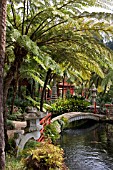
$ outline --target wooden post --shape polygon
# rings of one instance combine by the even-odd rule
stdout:
[[[97,111],[96,108],[96,100],[94,103],[94,113],[95,115]]]

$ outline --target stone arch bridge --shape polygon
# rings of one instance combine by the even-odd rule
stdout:
[[[74,121],[86,119],[91,119],[96,121],[105,120],[106,120],[106,116],[104,115],[91,113],[77,112],[68,112],[70,113],[65,113],[52,119],[52,122],[56,120],[61,120],[62,118],[63,117],[67,119],[69,123]]]

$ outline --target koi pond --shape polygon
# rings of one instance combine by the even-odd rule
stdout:
[[[81,128],[75,129],[70,129],[63,131],[59,143],[64,150],[65,152],[65,160],[66,164],[69,168],[69,170],[113,170],[113,125],[111,124],[103,124],[105,123],[99,124],[94,124],[94,122],[88,122],[87,125],[82,126]]]

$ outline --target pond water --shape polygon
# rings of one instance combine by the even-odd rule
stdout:
[[[61,147],[64,149],[65,153],[65,161],[70,170],[113,170],[113,125],[109,124],[97,124],[89,125],[89,123],[87,123],[88,127],[86,126],[82,127],[78,129],[69,129],[64,131],[61,136],[60,143]]]

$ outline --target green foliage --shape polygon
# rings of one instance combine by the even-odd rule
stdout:
[[[32,139],[30,140],[26,143],[24,148],[19,154],[20,158],[22,158],[23,159],[28,157],[29,155],[29,151],[31,151],[37,149],[37,147],[38,147],[42,144],[33,139]]]
[[[63,163],[64,159],[63,157],[64,153],[62,149],[57,146],[52,145],[54,144],[45,143],[41,143],[41,144],[37,149],[33,150],[32,149],[29,153],[29,157],[25,159],[24,158],[24,162],[26,169],[30,169],[35,170],[35,169],[40,170],[56,170],[58,169],[63,170]]]
[[[107,103],[113,103],[113,85],[111,85],[109,89],[106,93],[102,94],[100,93],[98,96],[97,100],[98,104],[101,104],[99,105],[103,104],[103,105]]]
[[[23,87],[21,87],[22,89],[22,97],[20,97],[16,95],[14,102],[14,106],[12,107],[14,107],[13,111],[14,115],[15,113],[19,114],[23,113],[25,109],[30,103],[30,101],[26,99],[25,99],[24,95],[25,97],[25,91],[23,91]],[[13,89],[10,88],[9,93],[9,95],[7,101],[7,108],[8,106],[7,112],[11,111],[10,110],[10,106],[12,105],[13,94],[12,93]],[[27,90],[25,88],[24,86],[24,90]]]
[[[31,140],[27,142],[24,149],[20,154],[19,158],[16,158],[14,154],[14,140],[10,140],[9,142],[11,147],[10,155],[6,155],[6,170],[22,170],[26,169],[36,170],[34,169],[41,170],[59,170],[57,169],[63,170],[64,164],[64,157],[63,159],[64,154],[63,149],[62,149],[59,147],[49,143],[45,142],[41,143],[36,142],[38,141]]]
[[[111,22],[109,22],[112,18],[112,14],[104,13],[99,13],[91,12],[93,13],[83,12],[85,7],[96,4],[96,0],[91,0],[73,1],[67,0],[66,2],[61,0],[43,0],[43,2],[37,1],[32,0],[24,1],[18,4],[19,1],[14,0],[7,4],[7,41],[5,69],[6,80],[16,78],[16,73],[19,74],[19,78],[27,77],[31,77],[38,82],[43,86],[45,79],[46,72],[50,67],[53,73],[62,76],[63,68],[68,65],[70,77],[73,75],[73,79],[75,82],[75,77],[81,79],[90,79],[91,72],[96,72],[99,76],[104,77],[104,73],[100,66],[107,67],[107,65],[112,66],[111,62],[112,58],[112,51],[107,48],[101,40],[103,39],[103,35],[109,37],[112,33],[113,27]],[[7,75],[14,75],[11,77],[7,77]],[[5,81],[7,87],[7,82]]]
[[[54,115],[52,116],[56,115],[60,115],[67,112],[80,112],[78,111],[83,112],[85,112],[87,108],[88,105],[90,105],[90,103],[80,98],[78,98],[74,99],[76,98],[72,98],[68,99],[58,100],[50,106],[52,107],[50,110],[50,112]]]
[[[63,170],[64,164],[64,157],[63,159],[64,154],[63,149],[62,149],[57,146],[52,145],[54,144],[44,143],[38,143],[37,141],[31,140],[26,144],[26,145],[19,158],[16,158],[14,155],[14,149],[13,147],[13,152],[10,152],[10,155],[6,155],[6,170],[20,170],[29,169],[36,170],[34,169],[41,170],[59,170],[57,169]],[[13,146],[12,141],[10,141],[10,145]],[[21,162],[20,160],[21,158]]]
[[[40,110],[40,102],[39,102],[35,100],[29,96],[26,96],[26,100],[27,98],[29,102],[30,101],[32,106],[37,107],[38,110]],[[47,110],[51,108],[51,106],[49,104],[45,103],[43,105],[43,111],[46,112]]]
[[[7,129],[9,130],[13,130],[15,127],[11,120],[8,120],[7,118]]]
[[[13,46],[12,50],[16,49],[15,48],[15,44],[25,49],[33,59],[34,56],[38,64],[46,71],[46,67],[52,68],[53,72],[55,69],[58,74],[58,67],[55,66],[65,60],[66,65],[68,62],[70,66],[77,71],[82,70],[87,72],[87,69],[98,73],[102,77],[104,76],[102,71],[99,66],[100,64],[105,65],[105,64],[111,56],[111,51],[108,50],[101,41],[103,37],[103,31],[108,37],[112,32],[113,26],[108,21],[108,19],[112,18],[112,14],[108,13],[99,13],[91,12],[93,13],[83,12],[85,6],[95,5],[95,0],[89,1],[90,0],[76,1],[44,1],[42,4],[40,1],[34,2],[33,0],[29,1],[25,6],[24,1],[17,5],[17,1],[13,0],[12,3],[9,3],[7,9],[8,16],[7,19],[7,44],[9,48]],[[44,62],[46,58],[50,59],[52,61],[47,64]],[[30,63],[33,61],[31,59]]]
[[[26,99],[31,102],[31,106],[37,107],[38,111],[40,108],[40,103],[29,96],[26,96]]]
[[[14,156],[16,156],[16,146],[15,139],[13,138],[9,138],[8,141],[9,149],[8,147],[8,152],[6,152],[12,156],[10,158]]]
[[[14,156],[9,154],[7,154],[6,157],[6,170],[22,170],[26,169],[24,168],[24,164],[18,159]]]
[[[10,110],[7,114],[7,118],[10,120],[23,120],[23,116],[22,109],[15,106],[14,105],[13,112],[14,113],[10,114]]]
[[[24,148],[24,150],[29,149],[34,149],[39,146],[40,146],[40,142],[39,144],[36,140],[30,139],[32,140],[29,140],[26,144]]]
[[[56,140],[60,138],[60,136],[57,130],[56,125],[57,127],[56,122],[54,122],[46,126],[45,127],[44,135],[46,139],[47,138],[48,141],[48,138],[52,141],[53,145],[56,141]]]
[[[64,123],[64,124],[68,124],[68,119],[66,117],[62,116],[61,119]]]
[[[21,117],[20,119],[20,115],[16,114],[8,114],[8,116],[7,116],[9,120],[17,120],[15,121],[22,119],[23,119],[21,115]]]

